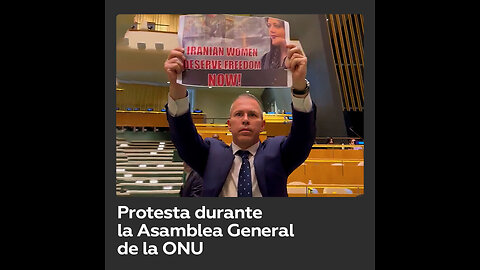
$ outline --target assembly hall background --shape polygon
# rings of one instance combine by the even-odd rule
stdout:
[[[320,196],[358,196],[364,193],[363,157],[364,149],[363,121],[364,105],[363,16],[359,14],[256,14],[252,16],[272,16],[290,22],[290,39],[300,47],[308,57],[308,71],[307,78],[311,84],[311,97],[317,106],[316,125],[316,142],[309,157],[288,179],[289,196],[315,197]],[[170,50],[178,46],[177,35],[179,14],[119,14],[117,18],[116,41],[116,153],[117,163],[116,191],[118,196],[178,196],[178,190],[184,180],[182,163],[169,139],[164,107],[167,102],[168,80],[162,66]],[[270,136],[287,135],[291,124],[290,90],[283,88],[268,88],[264,89],[189,87],[189,98],[196,128],[203,137],[210,137],[217,133],[227,144],[232,140],[225,124],[232,100],[240,94],[248,91],[261,101],[265,111],[266,129],[261,136],[262,140]],[[333,138],[333,144],[327,144],[328,138]],[[355,145],[348,144],[355,138]]]

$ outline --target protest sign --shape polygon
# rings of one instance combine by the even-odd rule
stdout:
[[[177,83],[192,86],[227,87],[291,87],[291,72],[285,68],[285,59],[287,50],[286,45],[290,43],[289,22],[271,17],[258,17],[209,14],[207,15],[180,15],[178,35],[179,43],[185,50],[185,71],[177,76]]]

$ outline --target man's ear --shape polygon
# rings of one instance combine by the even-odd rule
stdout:
[[[262,120],[261,132],[263,132],[265,128],[266,122],[265,120]]]
[[[231,133],[231,128],[230,121],[229,118],[227,121],[228,129]]]

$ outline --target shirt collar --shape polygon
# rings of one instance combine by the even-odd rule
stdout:
[[[244,150],[248,151],[253,155],[251,156],[255,156],[255,155],[260,143],[260,141],[258,141],[258,142],[249,147],[250,148],[244,149]],[[242,149],[233,142],[232,143],[232,151],[234,155],[235,155],[238,150],[242,150]]]

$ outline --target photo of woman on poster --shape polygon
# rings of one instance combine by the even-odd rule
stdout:
[[[266,24],[268,28],[268,32],[270,36],[270,51],[262,57],[261,62],[262,69],[285,69],[285,61],[287,54],[286,42],[285,37],[285,24],[283,20],[276,19],[276,18],[269,17],[264,20],[266,20]]]

